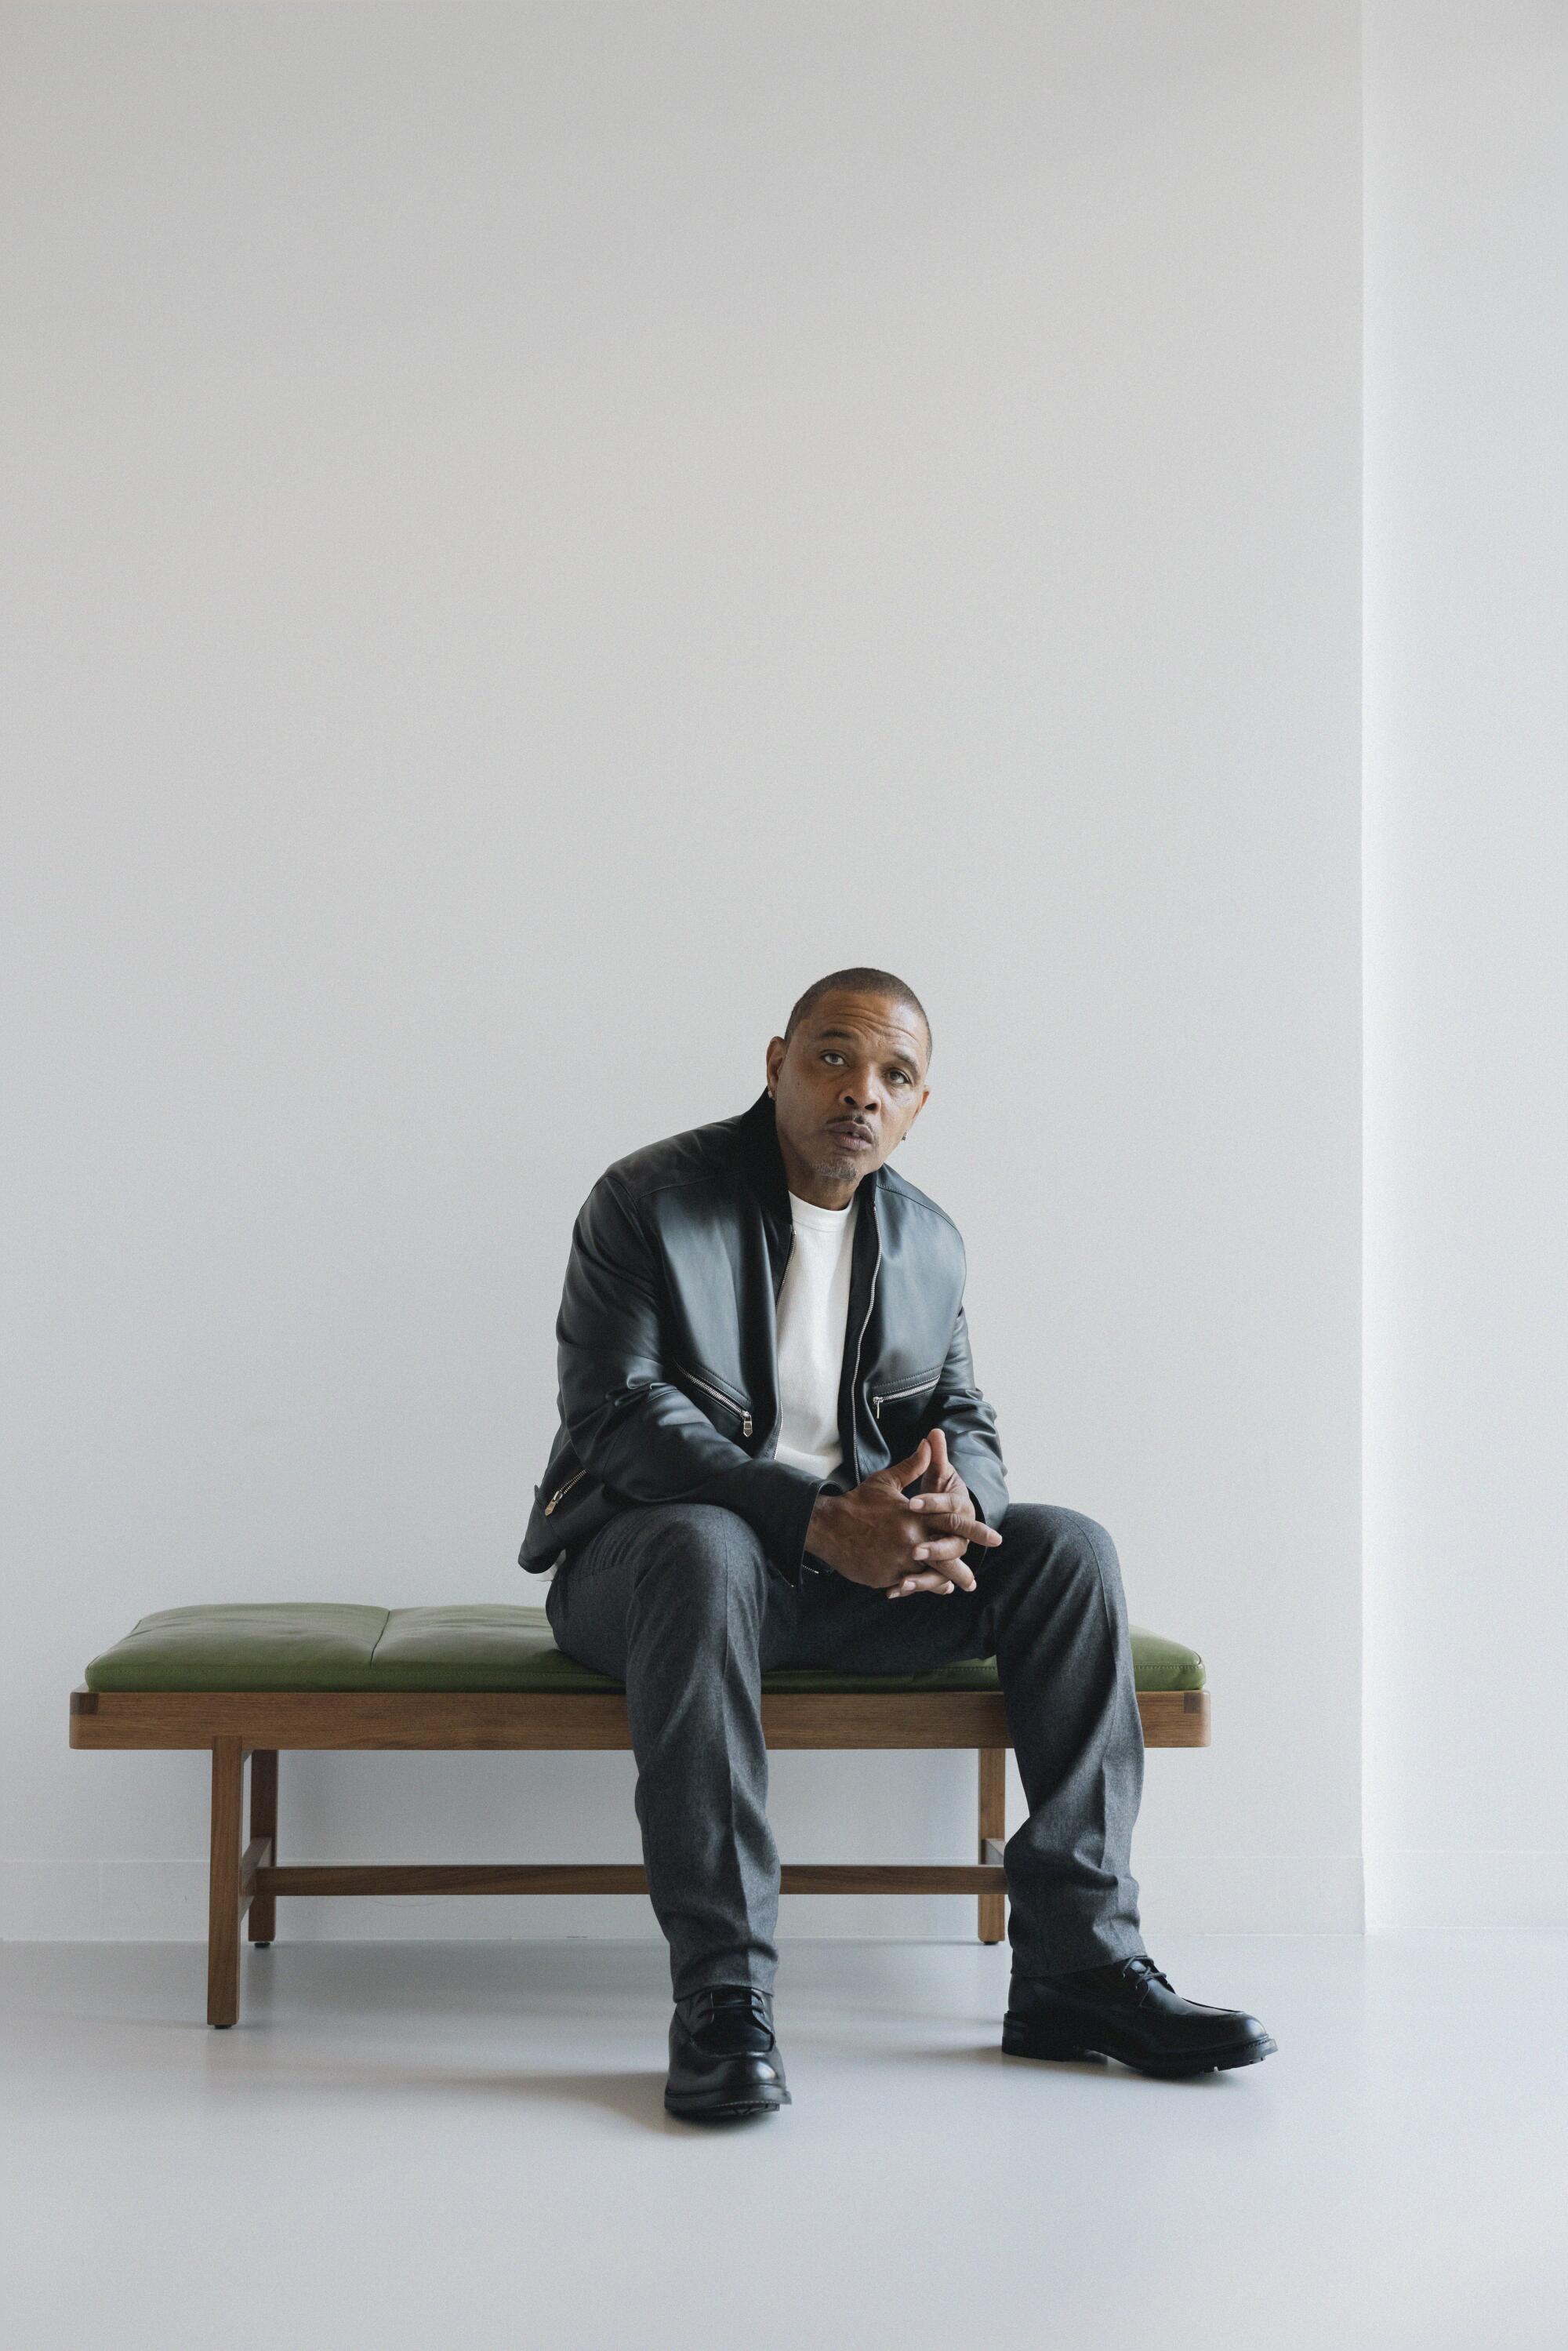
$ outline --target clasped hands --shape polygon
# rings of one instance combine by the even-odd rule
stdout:
[[[806,1548],[847,1579],[882,1589],[890,1600],[921,1591],[949,1594],[956,1586],[973,1591],[977,1581],[962,1554],[972,1542],[990,1549],[1001,1545],[1002,1536],[976,1517],[972,1497],[948,1458],[945,1434],[939,1426],[927,1434],[906,1459],[870,1475],[848,1494],[821,1497],[810,1522]],[[903,1492],[916,1478],[921,1481],[914,1496]]]

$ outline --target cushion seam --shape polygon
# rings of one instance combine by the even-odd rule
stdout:
[[[383,1611],[383,1622],[373,1641],[365,1665],[365,1671],[368,1677],[372,1673],[375,1656],[391,1620],[393,1612],[389,1609]]]

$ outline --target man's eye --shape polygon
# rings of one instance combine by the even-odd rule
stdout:
[[[822,1060],[831,1061],[842,1060],[843,1056],[835,1049],[824,1049],[820,1056]],[[907,1088],[913,1083],[913,1079],[907,1071],[899,1070],[890,1073]]]

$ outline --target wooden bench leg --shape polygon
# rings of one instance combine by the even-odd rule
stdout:
[[[981,1863],[992,1861],[998,1856],[987,1844],[998,1849],[1006,1841],[1006,1748],[983,1748],[978,1750],[978,1857]],[[981,1894],[978,1898],[978,1938],[983,1943],[996,1944],[1006,1939],[1006,1895]]]
[[[213,1741],[209,1907],[207,2022],[214,2027],[233,2026],[238,2017],[241,1897],[241,1857],[245,1745],[238,1736],[219,1735]]]
[[[250,1756],[249,1827],[252,1843],[264,1839],[270,1842],[269,1865],[276,1865],[278,1773],[278,1750],[257,1748]],[[250,1903],[246,1923],[247,1936],[253,1946],[267,1947],[273,1941],[276,1930],[276,1896],[255,1896]]]

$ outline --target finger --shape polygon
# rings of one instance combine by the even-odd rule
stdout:
[[[918,1576],[905,1576],[897,1583],[887,1588],[886,1594],[887,1598],[896,1598],[918,1592],[925,1591],[939,1594],[951,1594],[956,1586],[946,1578],[933,1574],[925,1574]]]
[[[934,1574],[939,1579],[955,1583],[967,1591],[974,1591],[977,1587],[974,1573],[960,1556],[938,1552],[920,1568],[912,1566],[902,1572],[900,1581]]]
[[[988,1548],[998,1548],[1004,1540],[998,1531],[976,1519],[967,1524],[964,1514],[966,1504],[962,1498],[923,1495],[904,1498],[907,1509],[919,1513],[935,1532],[959,1532],[965,1534],[966,1540]]]
[[[955,1525],[960,1515],[972,1506],[968,1501],[966,1492],[956,1484],[951,1490],[944,1492],[924,1490],[914,1497],[905,1497],[906,1508]]]
[[[921,1492],[938,1490],[950,1481],[949,1472],[938,1457],[938,1447],[929,1434],[925,1440],[931,1451],[930,1464],[920,1480]]]
[[[930,1560],[948,1561],[960,1557],[967,1546],[967,1538],[960,1533],[929,1537],[915,1547],[910,1555],[916,1562]]]
[[[927,1433],[926,1442],[930,1445],[932,1454],[931,1464],[921,1482],[921,1491],[936,1491],[949,1485],[958,1483],[947,1453],[945,1432],[938,1427]]]

